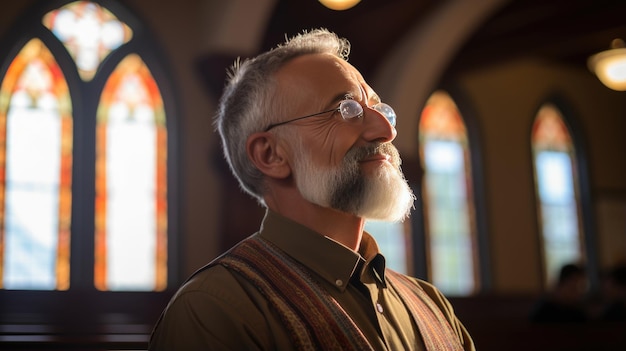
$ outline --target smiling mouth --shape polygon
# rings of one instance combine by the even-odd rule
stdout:
[[[391,158],[391,156],[386,154],[382,154],[381,153],[377,154],[371,155],[365,158],[360,161],[362,163],[373,162],[377,162],[386,161],[390,162]]]

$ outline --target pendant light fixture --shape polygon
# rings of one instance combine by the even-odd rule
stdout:
[[[596,74],[599,79],[603,84],[611,89],[618,91],[626,91],[626,48],[622,39],[614,39],[611,44],[611,49],[599,53],[592,56],[588,59],[588,65],[590,70]]]
[[[321,3],[326,7],[330,9],[340,11],[349,9],[353,7],[361,1],[359,0],[319,0],[320,4]]]

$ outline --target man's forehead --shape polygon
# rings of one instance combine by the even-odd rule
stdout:
[[[374,92],[367,84],[358,70],[346,61],[338,57],[331,54],[312,54],[300,56],[287,63],[277,74],[279,80],[287,81],[291,80],[297,84],[325,86],[323,85],[333,85],[338,89],[354,90],[353,93],[360,94],[363,90],[369,95]]]

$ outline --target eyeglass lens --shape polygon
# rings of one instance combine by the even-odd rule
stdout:
[[[353,100],[345,100],[340,103],[339,110],[344,119],[347,120],[359,117],[363,115],[363,108],[357,101]],[[387,118],[390,124],[395,127],[397,118],[394,110],[388,105],[384,103],[377,103],[371,107],[380,113]]]

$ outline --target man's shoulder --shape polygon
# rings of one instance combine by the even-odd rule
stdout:
[[[201,291],[210,290],[216,286],[233,283],[236,280],[232,273],[222,265],[213,262],[204,266],[196,271],[188,277],[185,283],[181,286],[180,290],[191,291]]]
[[[230,345],[224,349],[252,349],[250,345],[260,342],[264,345],[271,345],[266,348],[271,349],[272,342],[268,338],[267,316],[271,314],[263,303],[259,294],[255,295],[252,287],[238,279],[237,275],[219,264],[209,264],[195,272],[178,290],[171,300],[154,329],[151,344],[160,349],[205,349],[219,345]]]
[[[222,263],[224,259],[230,256],[232,251],[246,244],[249,240],[246,239],[239,243],[229,250],[202,267],[198,269],[188,277],[179,290],[179,292],[198,291],[208,291],[213,290],[216,288],[223,288],[232,289],[234,286],[241,285],[242,281],[241,277],[235,272]]]
[[[243,279],[236,273],[219,264],[209,264],[200,269],[190,276],[185,283],[181,285],[170,301],[168,309],[180,310],[181,309],[186,310],[191,306],[195,309],[202,309],[208,311],[217,309],[244,312],[255,308],[259,303],[260,298],[254,289],[253,285]]]

